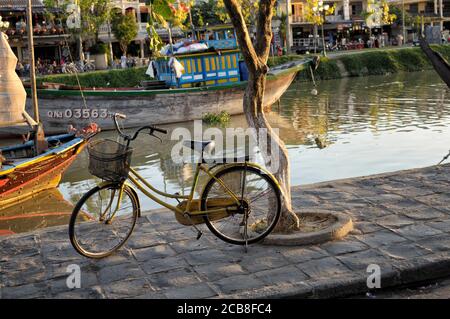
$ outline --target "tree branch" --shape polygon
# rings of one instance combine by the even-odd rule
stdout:
[[[233,25],[236,31],[237,36],[239,45],[245,61],[250,72],[255,72],[259,69],[258,62],[259,59],[249,35],[249,33],[242,13],[242,9],[240,3],[236,0],[224,0],[224,4],[228,12]]]

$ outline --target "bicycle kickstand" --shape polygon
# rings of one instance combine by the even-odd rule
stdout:
[[[183,214],[185,218],[188,218],[194,228],[197,232],[197,235],[196,239],[199,240],[203,234],[202,232],[195,224],[192,220],[190,214],[186,213]]]

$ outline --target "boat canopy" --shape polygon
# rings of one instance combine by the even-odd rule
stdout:
[[[178,87],[190,87],[198,85],[205,85],[212,86],[241,81],[241,71],[242,65],[239,61],[240,50],[226,50],[219,52],[208,52],[179,55],[174,56],[180,62],[184,70],[178,79],[170,64],[170,57],[159,58],[156,62],[156,67],[158,79],[166,82],[167,86]]]
[[[0,126],[9,126],[32,125],[36,124],[29,115],[25,112],[26,96],[26,92],[21,80],[15,72],[17,62],[17,58],[14,54],[8,42],[7,37],[4,33],[0,32],[0,112]]]

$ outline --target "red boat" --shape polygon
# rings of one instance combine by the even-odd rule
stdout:
[[[62,174],[75,159],[87,143],[88,139],[83,137],[76,137],[75,134],[66,134],[64,135],[52,136],[45,139],[49,146],[45,152],[37,156],[29,156],[33,153],[34,141],[30,141],[23,144],[0,148],[0,153],[3,157],[3,163],[0,169],[0,209],[31,195],[44,190],[57,187],[61,179]]]

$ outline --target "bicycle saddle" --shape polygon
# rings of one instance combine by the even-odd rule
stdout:
[[[215,142],[213,141],[201,141],[189,140],[185,140],[183,143],[184,146],[189,147],[193,150],[195,151],[202,152],[210,152],[214,149],[215,145]]]

